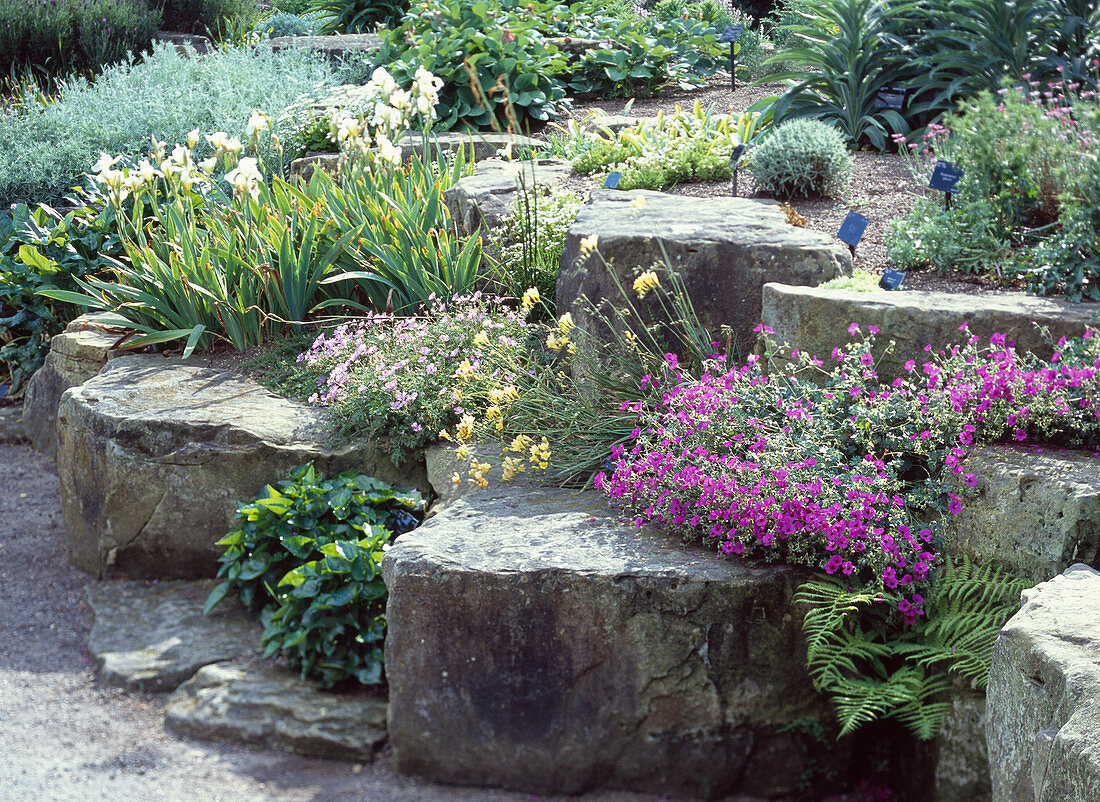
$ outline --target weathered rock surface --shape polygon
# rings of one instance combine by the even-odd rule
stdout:
[[[430,136],[427,141],[430,156],[437,152],[449,154],[462,148],[469,159],[477,162],[492,159],[502,150],[510,147],[517,156],[542,146],[540,141],[521,135],[472,132],[440,132]],[[314,153],[292,161],[289,174],[301,176],[303,180],[309,181],[315,170],[320,169],[335,175],[339,170],[341,155],[334,153]],[[403,159],[407,161],[415,155],[423,155],[425,142],[422,135],[410,132],[398,142]]]
[[[94,616],[94,622],[88,641],[89,652],[100,665],[102,682],[129,690],[171,691],[206,665],[258,652],[262,627],[236,600],[226,599],[207,615],[203,615],[204,602],[216,583],[212,581],[148,583],[128,581],[112,581],[89,584],[85,592]]]
[[[311,460],[326,475],[348,470],[359,470],[397,485],[427,488],[422,461],[412,461],[399,470],[377,446],[363,441],[330,449],[323,410],[274,396],[241,374],[141,357],[113,359],[97,377],[64,393],[58,413],[58,467],[70,558],[74,566],[97,577],[118,572],[133,578],[193,578],[214,576],[220,550],[213,544],[231,528],[237,503],[252,499],[267,484],[285,477],[293,467]]]
[[[922,360],[924,346],[931,344],[936,350],[966,340],[958,328],[965,320],[971,333],[986,341],[994,333],[1003,333],[1016,342],[1017,350],[1028,350],[1047,358],[1053,352],[1033,323],[1047,326],[1055,341],[1062,336],[1081,336],[1086,325],[1100,326],[1100,303],[1083,303],[1004,292],[965,294],[911,290],[867,292],[769,284],[763,288],[762,322],[775,331],[774,340],[825,359],[835,347],[851,341],[846,329],[853,322],[880,327],[875,352],[880,376],[891,379],[904,374],[902,366],[907,359]],[[883,358],[883,352],[891,339],[897,343],[893,352]]]
[[[713,796],[734,790],[773,796],[793,791],[810,759],[838,761],[837,748],[779,729],[792,721],[828,718],[830,713],[804,672],[804,646],[790,596],[806,574],[791,568],[755,569],[684,549],[670,539],[619,524],[598,494],[530,487],[491,489],[456,501],[418,529],[400,537],[386,554],[382,569],[389,590],[386,656],[390,698],[389,730],[398,769],[447,783],[503,786],[538,793],[571,793],[598,786]]]
[[[166,42],[174,46],[178,54],[185,57],[193,55],[204,55],[214,51],[215,47],[209,38],[201,35],[176,32],[161,31],[154,34],[154,41],[161,42]]]
[[[98,322],[96,313],[79,317],[70,323],[64,332],[52,338],[49,351],[43,365],[31,378],[27,386],[23,408],[23,422],[25,434],[34,448],[53,458],[56,451],[56,424],[58,407],[62,394],[71,387],[78,386],[98,374],[108,359],[119,354],[111,349],[121,335],[107,330]]]
[[[27,442],[24,425],[22,419],[22,408],[18,406],[0,407],[0,444],[15,444]]]
[[[1038,448],[1033,446],[985,446],[973,449],[964,464],[964,473],[952,478],[960,486],[966,472],[975,474],[977,495],[963,495],[962,510],[954,519],[947,545],[953,552],[966,554],[983,563],[993,561],[1010,568],[1015,574],[1037,583],[1048,580],[1076,562],[1100,567],[1100,455],[1079,451]]]
[[[731,325],[735,343],[747,354],[756,339],[752,330],[760,320],[762,286],[768,282],[815,285],[851,271],[851,256],[834,238],[788,224],[777,203],[739,198],[694,198],[647,191],[595,190],[588,205],[582,208],[566,239],[556,294],[559,311],[571,311],[576,324],[585,332],[599,332],[586,303],[616,302],[621,296],[603,260],[610,264],[628,292],[637,274],[668,258],[672,267],[680,272],[700,319],[716,337],[722,324]],[[581,258],[581,239],[597,236],[600,257]],[[642,209],[631,205],[639,198],[645,200]],[[642,300],[638,307],[648,310],[648,303]]]
[[[372,53],[380,48],[382,41],[378,35],[369,33],[346,34],[315,36],[293,36],[275,37],[269,40],[271,48],[276,51],[284,50],[303,49],[317,51],[335,60],[341,59],[352,53]]]
[[[457,447],[447,443],[434,443],[425,447],[425,463],[427,479],[436,498],[432,508],[433,513],[459,498],[482,491],[469,476],[470,462],[459,458],[457,454]],[[502,454],[499,444],[483,443],[472,444],[472,449],[480,461],[487,461],[493,466],[485,476],[491,486],[499,486],[503,481]],[[459,481],[454,481],[456,474]]]
[[[582,57],[589,51],[594,49],[598,50],[603,49],[620,50],[627,49],[621,44],[612,40],[587,38],[564,36],[566,37],[550,37],[545,40],[547,45],[555,46],[571,59],[577,59]]]
[[[169,699],[165,708],[167,726],[178,734],[201,739],[236,742],[328,758],[369,762],[386,739],[386,702],[382,699],[350,697],[323,693],[284,669],[272,666],[228,662],[206,666],[192,679],[180,686]]]
[[[512,161],[490,159],[478,164],[473,174],[463,178],[444,192],[444,199],[461,235],[470,235],[481,231],[489,241],[493,240],[502,220],[510,214],[516,205],[521,187],[530,192],[541,191],[565,182],[573,174],[569,160],[543,159]]]
[[[1100,573],[1086,566],[1076,564],[1057,577],[1024,593],[1024,606],[1004,627],[994,648],[988,690],[988,717],[986,725],[994,802],[1093,802],[1100,799]]]
[[[958,690],[951,700],[952,709],[945,717],[936,740],[935,787],[935,802],[986,802],[990,797],[990,778],[988,752],[985,737],[986,705],[984,694]]]

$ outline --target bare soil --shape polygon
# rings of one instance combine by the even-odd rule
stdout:
[[[0,637],[0,799],[63,802],[154,800],[161,802],[206,802],[215,800],[297,802],[512,802],[580,800],[584,802],[656,802],[663,797],[617,792],[593,793],[575,797],[547,797],[489,789],[445,787],[396,774],[388,750],[372,765],[315,759],[225,744],[200,742],[179,737],[163,727],[164,694],[128,694],[99,684],[84,645],[92,622],[83,595],[90,578],[68,566],[57,476],[51,463],[25,446],[0,446]],[[740,796],[728,802],[753,802]]]

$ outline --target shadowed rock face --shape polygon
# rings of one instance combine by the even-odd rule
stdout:
[[[359,442],[330,449],[323,410],[277,397],[240,374],[140,357],[124,357],[111,361],[99,376],[64,394],[58,413],[58,467],[70,558],[74,566],[97,577],[116,572],[135,578],[194,578],[215,575],[220,549],[213,544],[231,528],[237,503],[252,499],[265,485],[285,477],[293,467],[312,460],[325,475],[356,469],[393,483],[428,489],[421,460],[399,469],[373,443]]]
[[[589,204],[582,208],[567,235],[556,293],[559,312],[570,311],[579,328],[590,333],[599,332],[587,303],[622,305],[621,297],[610,272],[598,256],[581,258],[581,239],[597,236],[599,253],[611,266],[628,292],[638,274],[665,260],[680,273],[701,321],[717,337],[723,323],[732,327],[734,341],[744,354],[752,350],[761,313],[761,289],[765,283],[777,281],[797,285],[816,285],[852,270],[851,255],[833,238],[788,224],[777,203],[739,198],[693,198],[648,191],[595,190]],[[649,312],[656,302],[641,301],[638,308]],[[639,198],[645,201],[641,208],[631,205]]]
[[[1100,798],[1100,590],[1100,572],[1083,565],[1074,565],[1058,576],[1024,593],[1024,607],[1005,625],[994,648],[987,697],[988,716],[986,726],[994,802],[1093,802]]]
[[[835,744],[819,745],[802,736],[777,732],[785,723],[828,719],[828,708],[813,690],[804,669],[805,653],[790,595],[806,574],[791,568],[754,569],[716,558],[709,550],[688,551],[667,538],[618,524],[597,494],[525,486],[487,491],[456,500],[418,530],[399,537],[382,566],[389,591],[386,657],[390,697],[390,733],[399,769],[448,783],[497,785],[544,793],[571,793],[598,786],[713,796],[733,791],[777,795],[796,789],[810,758],[838,760]]]

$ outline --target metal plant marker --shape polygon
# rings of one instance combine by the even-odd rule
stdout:
[[[731,91],[735,91],[737,87],[736,82],[736,60],[737,42],[745,26],[739,26],[727,25],[719,37],[719,42],[728,42],[730,46],[731,78]]]
[[[868,218],[854,211],[850,211],[843,222],[837,235],[838,239],[847,244],[853,256],[869,222]]]
[[[945,209],[950,210],[952,197],[959,181],[963,176],[963,171],[949,162],[939,160],[936,164],[928,186],[934,190],[943,191],[945,195]]]

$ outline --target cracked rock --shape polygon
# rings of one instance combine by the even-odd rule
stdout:
[[[322,692],[280,667],[229,662],[207,666],[170,696],[165,709],[167,726],[178,734],[203,739],[236,742],[328,758],[369,762],[386,738],[386,703],[384,699],[341,696]]]
[[[203,578],[215,576],[220,549],[214,545],[232,526],[237,503],[253,499],[265,485],[283,478],[297,465],[311,461],[326,475],[355,469],[396,485],[427,488],[422,459],[414,458],[398,469],[376,444],[360,440],[337,448],[329,447],[324,410],[278,397],[239,373],[132,355],[111,360],[98,376],[64,393],[58,412],[58,469],[70,560],[75,567],[99,578],[116,574],[145,579]]]
[[[455,500],[420,528],[398,538],[382,563],[388,588],[386,666],[390,692],[390,734],[398,769],[445,783],[504,786],[539,793],[574,793],[599,786],[711,797],[736,791],[767,796],[792,793],[812,760],[837,760],[837,746],[779,729],[795,721],[828,721],[831,714],[805,673],[805,649],[791,596],[807,573],[788,567],[752,568],[716,557],[708,548],[686,549],[670,538],[621,525],[598,494],[525,486],[492,489]]]
[[[171,691],[205,665],[258,652],[262,629],[240,604],[231,599],[225,600],[206,616],[202,612],[206,598],[215,585],[213,581],[148,583],[129,581],[91,583],[87,588],[86,595],[94,616],[94,624],[88,640],[89,653],[99,663],[103,682],[133,691]]]

